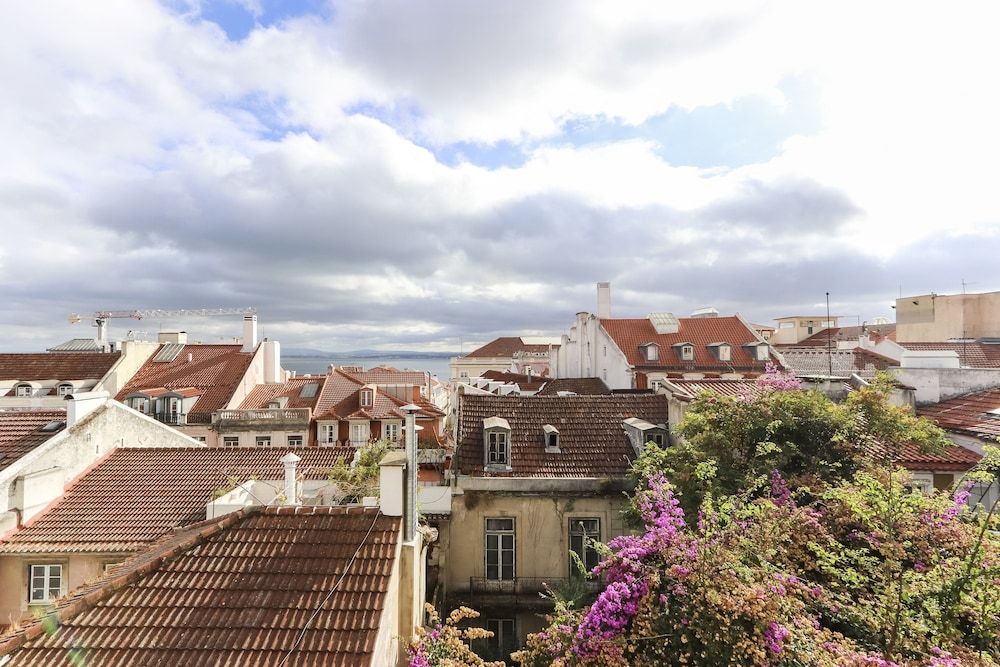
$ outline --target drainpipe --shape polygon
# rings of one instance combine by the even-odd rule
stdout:
[[[406,481],[406,490],[404,508],[404,541],[410,542],[415,538],[417,519],[416,505],[417,481],[417,443],[415,417],[416,412],[420,410],[419,406],[411,403],[401,408],[406,415],[406,452],[407,464],[405,469]]]
[[[284,487],[285,505],[296,506],[300,506],[297,495],[296,472],[297,463],[302,459],[293,452],[289,452],[279,460],[284,465]]]

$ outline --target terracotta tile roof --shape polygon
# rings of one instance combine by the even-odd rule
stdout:
[[[556,394],[561,391],[572,392],[581,395],[599,395],[610,394],[611,390],[607,386],[600,378],[592,377],[594,378],[560,378],[548,380],[538,394],[542,396]]]
[[[752,379],[736,379],[732,380],[707,378],[698,380],[688,379],[668,379],[667,384],[668,388],[675,387],[683,393],[681,397],[693,398],[698,396],[702,391],[717,395],[730,396],[742,396],[748,393],[754,394],[758,391],[756,380]]]
[[[961,365],[976,368],[1000,368],[1000,345],[983,343],[976,341],[966,342],[912,342],[898,343],[904,348],[915,351],[953,351],[958,354]]]
[[[483,346],[463,356],[466,357],[480,358],[491,357],[513,357],[516,352],[526,352],[543,353],[549,351],[549,345],[543,344],[528,344],[524,342],[521,337],[500,337]]]
[[[46,441],[65,428],[66,410],[14,410],[0,411],[0,470],[4,469],[32,450]],[[40,430],[51,422],[62,421],[62,426],[50,431]]]
[[[829,355],[832,360],[833,376],[846,376],[856,374],[864,378],[871,378],[879,371],[899,365],[895,360],[861,348],[850,350],[831,349]],[[828,351],[820,348],[794,348],[782,348],[781,353],[791,371],[798,375],[829,375]]]
[[[678,318],[678,333],[658,334],[648,318],[630,319],[601,319],[600,324],[625,355],[630,365],[647,370],[659,369],[668,370],[763,371],[767,362],[754,360],[753,352],[743,345],[760,342],[754,332],[737,316],[709,318]],[[731,344],[731,361],[719,361],[708,346],[719,341]],[[659,347],[659,361],[648,361],[641,355],[640,346],[647,343],[656,343]],[[691,343],[694,349],[694,361],[682,361],[674,344]]]
[[[354,418],[375,420],[390,419],[405,419],[405,413],[400,409],[409,403],[380,390],[375,391],[373,405],[363,407],[360,403],[360,391],[366,385],[349,373],[337,369],[327,376],[315,409],[316,419],[343,419]],[[422,397],[414,402],[422,409],[417,414],[418,418],[441,418],[445,413]]]
[[[22,528],[7,534],[0,546],[0,553],[132,552],[153,541],[170,530],[205,519],[205,504],[211,501],[215,490],[251,479],[282,480],[284,473],[278,459],[291,449],[302,458],[296,470],[307,479],[326,479],[327,472],[336,462],[354,457],[354,449],[326,448],[119,448],[78,478],[61,498]]]
[[[68,380],[101,379],[121,356],[120,352],[110,353],[61,353],[0,353],[0,380],[24,380],[29,381],[52,380]]]
[[[426,382],[426,375],[423,371],[411,370],[400,370],[392,367],[380,366],[359,372],[343,371],[356,379],[366,384],[388,384],[425,386]]]
[[[668,423],[668,406],[666,397],[649,394],[630,395],[501,397],[496,396],[466,395],[461,398],[459,442],[456,456],[460,473],[476,476],[619,478],[625,475],[634,453],[622,425],[624,418],[637,417],[655,424]],[[511,473],[485,473],[484,467],[483,420],[496,416],[506,419],[511,427]],[[559,430],[560,453],[546,453],[543,440],[543,427],[547,423]]]
[[[269,402],[274,401],[282,397],[288,397],[287,408],[292,409],[310,408],[315,410],[326,376],[317,376],[315,377],[307,377],[293,378],[284,383],[266,384],[259,384],[254,388],[240,406],[242,410],[267,408]],[[317,385],[311,396],[302,397],[303,388],[311,384]]]
[[[56,604],[57,630],[39,618],[0,640],[0,655],[10,654],[10,665],[64,665],[75,647],[84,646],[87,665],[278,665],[295,646],[287,665],[365,666],[372,664],[382,613],[386,605],[396,553],[400,520],[367,508],[307,507],[241,511],[165,538],[132,558],[101,579],[83,587]]]
[[[858,341],[863,328],[859,326],[831,327],[829,337],[833,347],[836,347],[838,342]],[[795,344],[796,347],[826,347],[828,338],[827,330],[824,329]],[[864,331],[869,332],[874,337],[886,337],[895,332],[896,327],[894,323],[878,325],[864,325]]]
[[[162,387],[170,389],[195,388],[204,390],[204,394],[197,400],[187,416],[188,424],[211,423],[211,416],[214,411],[224,408],[232,397],[252,360],[253,352],[243,352],[240,345],[216,345],[186,344],[171,362],[155,362],[156,352],[142,367],[115,398],[121,402],[131,393],[154,387]],[[189,353],[193,359],[188,362]]]
[[[978,453],[957,445],[951,445],[944,451],[940,453],[924,453],[916,444],[905,444],[900,447],[895,460],[896,464],[909,470],[920,471],[966,471],[974,467],[982,457]],[[888,452],[886,448],[875,447],[876,456],[888,457]]]
[[[517,384],[521,390],[535,392],[540,391],[549,379],[535,375],[529,376],[525,374],[492,370],[487,370],[481,374],[481,377],[495,381],[513,384]]]
[[[971,393],[949,399],[935,404],[918,407],[917,413],[930,419],[943,429],[963,433],[978,438],[992,440],[1000,436],[1000,387],[984,391]]]

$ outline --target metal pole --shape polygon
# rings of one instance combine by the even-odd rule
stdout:
[[[830,316],[830,310],[829,299],[830,293],[826,291],[826,313],[827,319],[826,323],[827,327],[827,341],[828,363],[828,377],[832,377],[832,360],[831,337],[832,330]]]
[[[415,405],[411,404],[401,408],[406,414],[406,453],[407,463],[405,471],[407,480],[404,508],[405,515],[404,520],[404,541],[408,542],[414,540],[416,529],[417,460],[417,446],[415,414],[420,408]]]

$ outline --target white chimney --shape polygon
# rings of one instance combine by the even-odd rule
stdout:
[[[298,499],[297,494],[296,467],[301,458],[292,452],[289,452],[279,460],[284,465],[284,487],[285,505],[290,505],[297,506],[301,504]]]
[[[257,342],[257,316],[254,314],[248,314],[243,316],[243,332],[242,343],[243,341],[242,351],[252,351],[256,348]]]
[[[67,412],[66,424],[68,429],[80,422],[83,418],[102,406],[107,402],[110,397],[109,392],[103,391],[96,391],[92,392],[75,392],[65,397]]]
[[[263,380],[266,383],[277,383],[283,381],[280,363],[280,343],[277,341],[272,341],[265,339],[263,343],[264,348],[263,353],[263,361],[264,365]]]
[[[407,461],[406,454],[398,450],[390,450],[379,463],[379,504],[382,514],[389,516],[402,516],[404,512],[405,472]]]
[[[598,318],[607,319],[611,318],[611,289],[610,282],[597,282],[597,314]]]

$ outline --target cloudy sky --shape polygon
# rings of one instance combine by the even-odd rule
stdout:
[[[0,26],[0,350],[37,350],[92,329],[66,323],[68,313],[123,308],[258,307],[263,332],[288,346],[341,350],[374,347],[453,350],[503,334],[559,334],[579,310],[595,310],[595,281],[611,280],[616,317],[669,309],[680,316],[707,305],[763,322],[782,315],[822,312],[825,291],[849,323],[893,314],[888,305],[899,295],[1000,289],[1000,201],[997,196],[1000,104],[997,3],[795,2],[717,3],[540,1],[107,0],[91,1],[7,3]],[[207,343],[239,334],[238,317],[181,321],[113,321],[112,333],[182,326]]]

